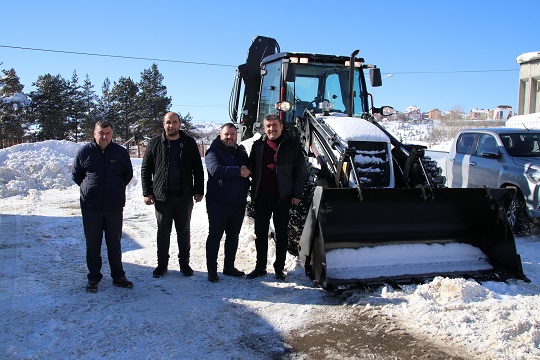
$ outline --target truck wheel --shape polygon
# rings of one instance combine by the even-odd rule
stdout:
[[[522,192],[516,187],[511,187],[516,190],[515,196],[509,206],[506,213],[508,221],[514,235],[519,236],[529,235],[531,231],[532,225],[532,220],[527,212],[526,205]]]

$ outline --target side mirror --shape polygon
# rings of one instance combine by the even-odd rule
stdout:
[[[396,113],[392,106],[383,106],[379,108],[374,108],[372,109],[372,113],[376,113],[381,115],[384,117],[390,116]]]
[[[372,88],[373,87],[377,87],[382,86],[382,81],[381,72],[379,68],[372,68],[369,70],[370,76],[370,80]]]
[[[480,156],[485,158],[492,159],[499,159],[500,155],[500,153],[499,151],[495,152],[487,151],[482,151],[480,154]]]

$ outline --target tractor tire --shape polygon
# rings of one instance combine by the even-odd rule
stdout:
[[[522,193],[519,188],[514,187],[510,187],[516,190],[514,197],[507,210],[506,215],[510,226],[514,235],[517,236],[528,236],[531,232],[533,223],[532,219],[528,214],[525,201]]]
[[[442,169],[438,166],[436,161],[431,159],[429,156],[424,156],[421,160],[427,173],[430,182],[433,188],[444,188],[445,186],[446,178],[440,174],[442,174]]]
[[[251,199],[251,195],[248,195],[248,199],[247,200],[245,216],[254,219],[255,214],[254,205]],[[251,193],[251,190],[250,191]]]
[[[315,190],[318,171],[309,163],[307,163],[308,173],[308,177],[306,180],[304,187],[301,201],[298,205],[291,208],[288,229],[288,252],[294,256],[298,256],[298,247],[307,216],[310,209],[314,191]]]

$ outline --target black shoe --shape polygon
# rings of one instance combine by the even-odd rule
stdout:
[[[167,266],[165,266],[159,265],[153,272],[153,277],[158,278],[162,277],[167,271]]]
[[[267,271],[262,269],[256,269],[251,272],[252,273],[247,274],[246,278],[249,279],[253,279],[258,277],[263,276],[267,274]]]
[[[130,281],[124,276],[125,277],[122,277],[117,279],[113,279],[113,284],[124,288],[131,288],[133,287],[133,283]]]
[[[193,272],[192,268],[188,265],[183,265],[185,266],[181,266],[181,271],[182,273],[185,277],[192,276],[194,272]]]
[[[99,282],[95,281],[88,281],[87,285],[86,286],[86,290],[87,292],[96,293],[98,289],[98,286]]]
[[[275,273],[275,278],[278,280],[285,280],[285,273],[284,275],[283,271],[279,270],[280,271],[276,270]]]
[[[208,280],[213,283],[215,283],[219,281],[219,277],[218,277],[217,273],[209,273],[208,276]]]
[[[228,269],[223,269],[223,274],[229,276],[238,277],[242,277],[246,274],[244,272],[233,267],[234,268]]]

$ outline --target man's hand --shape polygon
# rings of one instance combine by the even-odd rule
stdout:
[[[203,195],[199,194],[195,194],[193,197],[196,202],[200,202],[203,198]]]
[[[155,199],[153,195],[149,195],[144,197],[144,203],[147,205],[151,205],[155,203]]]
[[[240,169],[240,176],[244,178],[245,178],[249,177],[251,173],[249,169],[244,165],[242,165]]]

